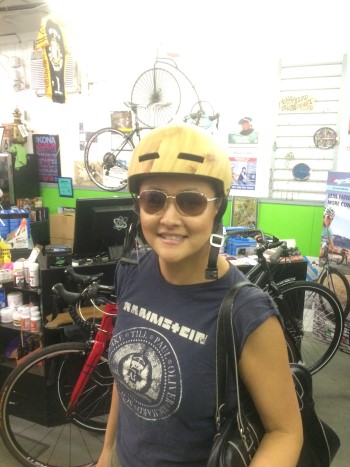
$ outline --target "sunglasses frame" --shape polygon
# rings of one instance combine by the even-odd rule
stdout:
[[[174,199],[176,208],[180,213],[182,215],[191,217],[195,217],[202,214],[206,209],[209,202],[221,199],[217,197],[209,198],[201,192],[193,191],[183,191],[178,193],[174,195],[169,195],[163,191],[154,189],[150,189],[148,190],[143,190],[136,198],[138,202],[139,207],[144,210],[147,214],[156,215],[163,211],[167,204],[169,198]],[[180,207],[177,200],[177,196],[182,194],[186,194],[186,193],[199,195],[206,200],[206,204],[203,210],[197,214],[190,214],[183,211]],[[140,200],[142,193],[148,193],[146,192],[159,193],[165,195],[165,200],[164,204],[159,211],[152,213],[147,212],[141,205]]]

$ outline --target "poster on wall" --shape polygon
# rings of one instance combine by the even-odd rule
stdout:
[[[340,267],[345,269],[345,273],[350,274],[350,172],[329,172],[327,182],[327,193],[324,212],[321,238],[320,253],[321,257],[324,252],[324,248],[328,246],[330,258],[331,261],[335,263]]]
[[[58,179],[61,175],[60,158],[60,150],[59,137],[58,135],[38,134],[33,134],[33,150],[38,159],[39,175],[39,181],[45,183],[57,183]]]
[[[231,165],[232,179],[232,183],[231,190],[250,191],[255,190],[256,182],[256,177],[257,157],[252,151],[240,150],[229,151],[229,157]]]
[[[257,225],[258,203],[257,198],[251,198],[236,196],[234,196],[232,200],[232,205],[231,226],[243,226],[254,229]]]

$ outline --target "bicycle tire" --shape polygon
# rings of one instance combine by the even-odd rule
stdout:
[[[0,403],[0,425],[2,438],[7,448],[16,459],[25,466],[76,467],[86,465],[95,465],[101,452],[107,420],[110,408],[113,381],[106,356],[102,356],[79,399],[76,409],[71,416],[67,416],[67,403],[70,393],[79,374],[80,369],[87,357],[87,349],[85,343],[74,342],[57,344],[35,351],[13,370],[5,381],[1,390]]]
[[[171,122],[179,110],[181,102],[181,90],[178,82],[172,73],[165,69],[157,67],[155,67],[145,71],[138,77],[133,86],[131,94],[131,102],[137,105],[139,121],[145,125],[154,128]]]
[[[324,269],[317,280],[320,284],[325,286],[331,290],[337,297],[340,302],[343,309],[344,317],[348,316],[350,309],[350,285],[345,275],[337,269],[330,266],[329,265],[328,270]]]
[[[280,286],[278,294],[274,299],[279,309],[287,329],[295,340],[301,356],[302,361],[312,374],[314,374],[321,370],[332,358],[336,352],[339,346],[343,332],[344,324],[343,314],[341,306],[336,297],[329,289],[317,283],[313,283],[308,281],[295,281]],[[293,324],[293,321],[299,326],[297,330]]]
[[[302,359],[301,360],[301,355],[299,350],[294,339],[290,333],[287,329],[284,329],[284,334],[286,342],[287,347],[288,359],[290,363],[299,363]]]
[[[110,191],[114,192],[122,190],[127,187],[127,173],[130,160],[135,146],[133,142],[129,136],[121,131],[111,128],[103,128],[92,134],[86,145],[84,153],[84,162],[85,168],[92,182],[100,188],[106,191]]]

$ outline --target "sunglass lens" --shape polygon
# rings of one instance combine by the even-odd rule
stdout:
[[[200,215],[205,210],[207,205],[207,201],[206,197],[199,193],[193,192],[184,192],[176,195],[176,201],[179,208],[184,214],[192,216]]]
[[[141,207],[146,213],[151,214],[155,214],[159,212],[163,209],[166,202],[166,194],[158,191],[154,191],[148,190],[150,191],[145,191],[140,194],[139,199],[139,203]]]

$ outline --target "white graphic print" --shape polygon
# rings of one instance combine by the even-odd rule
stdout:
[[[112,373],[117,380],[118,393],[128,407],[140,417],[148,420],[165,419],[178,410],[182,396],[182,384],[179,364],[174,351],[168,340],[161,334],[156,331],[145,328],[133,328],[118,334],[112,339],[109,352],[109,361]]]

